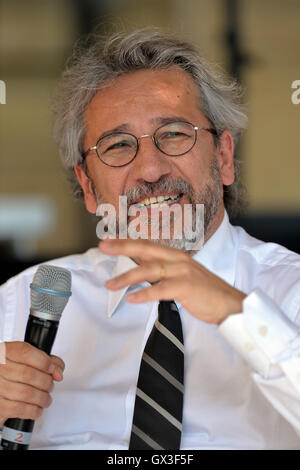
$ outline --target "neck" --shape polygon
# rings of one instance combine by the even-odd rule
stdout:
[[[209,228],[207,232],[204,237],[204,243],[206,243],[210,237],[214,234],[221,224],[223,220],[224,216],[224,205],[222,204],[219,211],[216,215],[213,222]]]

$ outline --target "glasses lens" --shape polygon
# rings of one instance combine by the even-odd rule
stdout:
[[[111,166],[121,166],[126,164],[130,162],[135,156],[137,149],[137,141],[135,137],[129,134],[121,133],[115,133],[100,139],[97,145],[97,151],[100,158],[103,162]]]
[[[158,145],[161,151],[171,156],[176,156],[181,155],[189,151],[193,146],[195,142],[196,138],[196,132],[194,129],[193,125],[185,122],[175,122],[163,126],[158,129],[155,134],[155,138]]]

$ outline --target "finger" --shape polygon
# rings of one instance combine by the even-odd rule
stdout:
[[[52,402],[52,399],[49,393],[39,390],[29,385],[25,384],[11,382],[5,379],[1,378],[0,380],[1,396],[6,399],[14,401],[22,402],[38,406],[42,408],[49,407]]]
[[[0,397],[0,402],[1,416],[5,415],[4,416],[4,422],[8,418],[12,418],[31,419],[35,420],[41,416],[43,412],[43,408],[33,405],[22,402],[18,402],[10,400],[5,399]]]
[[[52,375],[55,381],[62,381],[63,379],[63,373],[65,368],[65,364],[63,360],[60,357],[51,355],[51,358],[56,367],[55,368],[54,373],[53,371]]]
[[[140,289],[138,292],[131,293],[126,296],[126,300],[131,303],[139,303],[155,301],[166,300],[176,300],[180,302],[180,296],[181,288],[180,281],[172,279],[173,280],[167,280],[163,282],[144,289]]]
[[[189,255],[182,251],[174,248],[162,246],[158,244],[148,240],[139,239],[137,240],[128,239],[124,240],[116,239],[105,239],[98,244],[101,251],[108,254],[121,255],[138,258],[145,261],[157,260],[166,261],[173,261],[182,259],[186,259]]]
[[[187,278],[192,271],[192,266],[193,260],[189,259],[188,261],[172,262],[173,263],[157,261],[148,262],[144,262],[137,267],[112,279],[108,280],[106,283],[106,287],[113,290],[121,289],[126,286],[138,284],[145,281],[152,283],[180,277],[181,281]]]
[[[5,379],[11,382],[21,383],[25,384],[29,384],[37,389],[42,390],[48,392],[52,390],[53,386],[53,379],[52,375],[43,372],[37,369],[21,364],[19,364],[9,360],[8,359],[5,365],[0,365],[0,376]]]
[[[55,365],[49,355],[26,342],[6,342],[6,359],[9,359],[11,361],[29,366],[42,371],[48,373],[52,374],[55,369]]]
[[[110,280],[106,281],[106,287],[113,290],[116,289],[120,289],[126,286],[133,285],[140,283],[144,281],[153,282],[157,282],[161,280],[162,268],[162,263],[156,262],[145,262],[139,266]]]
[[[63,372],[65,368],[65,364],[63,360],[59,357],[54,355],[52,355],[50,356],[52,360],[55,364],[56,366],[60,368],[62,372]]]

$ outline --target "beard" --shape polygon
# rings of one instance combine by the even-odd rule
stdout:
[[[223,195],[222,189],[223,187],[218,162],[215,156],[210,165],[209,179],[201,190],[195,191],[189,183],[180,178],[172,179],[165,177],[154,183],[149,183],[145,182],[129,190],[123,195],[127,197],[127,209],[136,201],[151,197],[155,193],[167,194],[172,193],[183,194],[189,201],[192,211],[192,219],[190,228],[184,230],[181,238],[163,238],[149,239],[161,245],[178,249],[190,253],[191,251],[191,238],[193,238],[193,245],[196,246],[202,245],[205,237],[213,225],[215,221],[221,206]],[[204,204],[204,216],[201,224],[197,224],[197,216],[196,207],[200,204]],[[106,201],[93,185],[94,192],[98,205],[102,204]],[[120,225],[120,219],[118,215],[116,217],[116,230],[117,238],[120,231],[125,232]],[[153,222],[152,218],[148,217],[144,222],[150,226]],[[127,228],[130,223],[130,217],[127,215]],[[127,232],[129,239],[131,234]],[[109,237],[109,230],[107,234]]]

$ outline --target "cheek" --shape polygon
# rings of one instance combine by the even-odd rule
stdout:
[[[102,168],[100,171],[98,167],[98,171],[94,173],[93,181],[95,186],[103,201],[104,202],[113,204],[118,208],[118,199],[119,195],[123,194],[124,188],[123,180],[117,173],[118,170]]]
[[[206,157],[198,152],[191,153],[181,157],[176,166],[179,173],[181,177],[191,184],[194,189],[197,189],[202,186],[205,181],[209,176],[209,168],[210,164]]]

